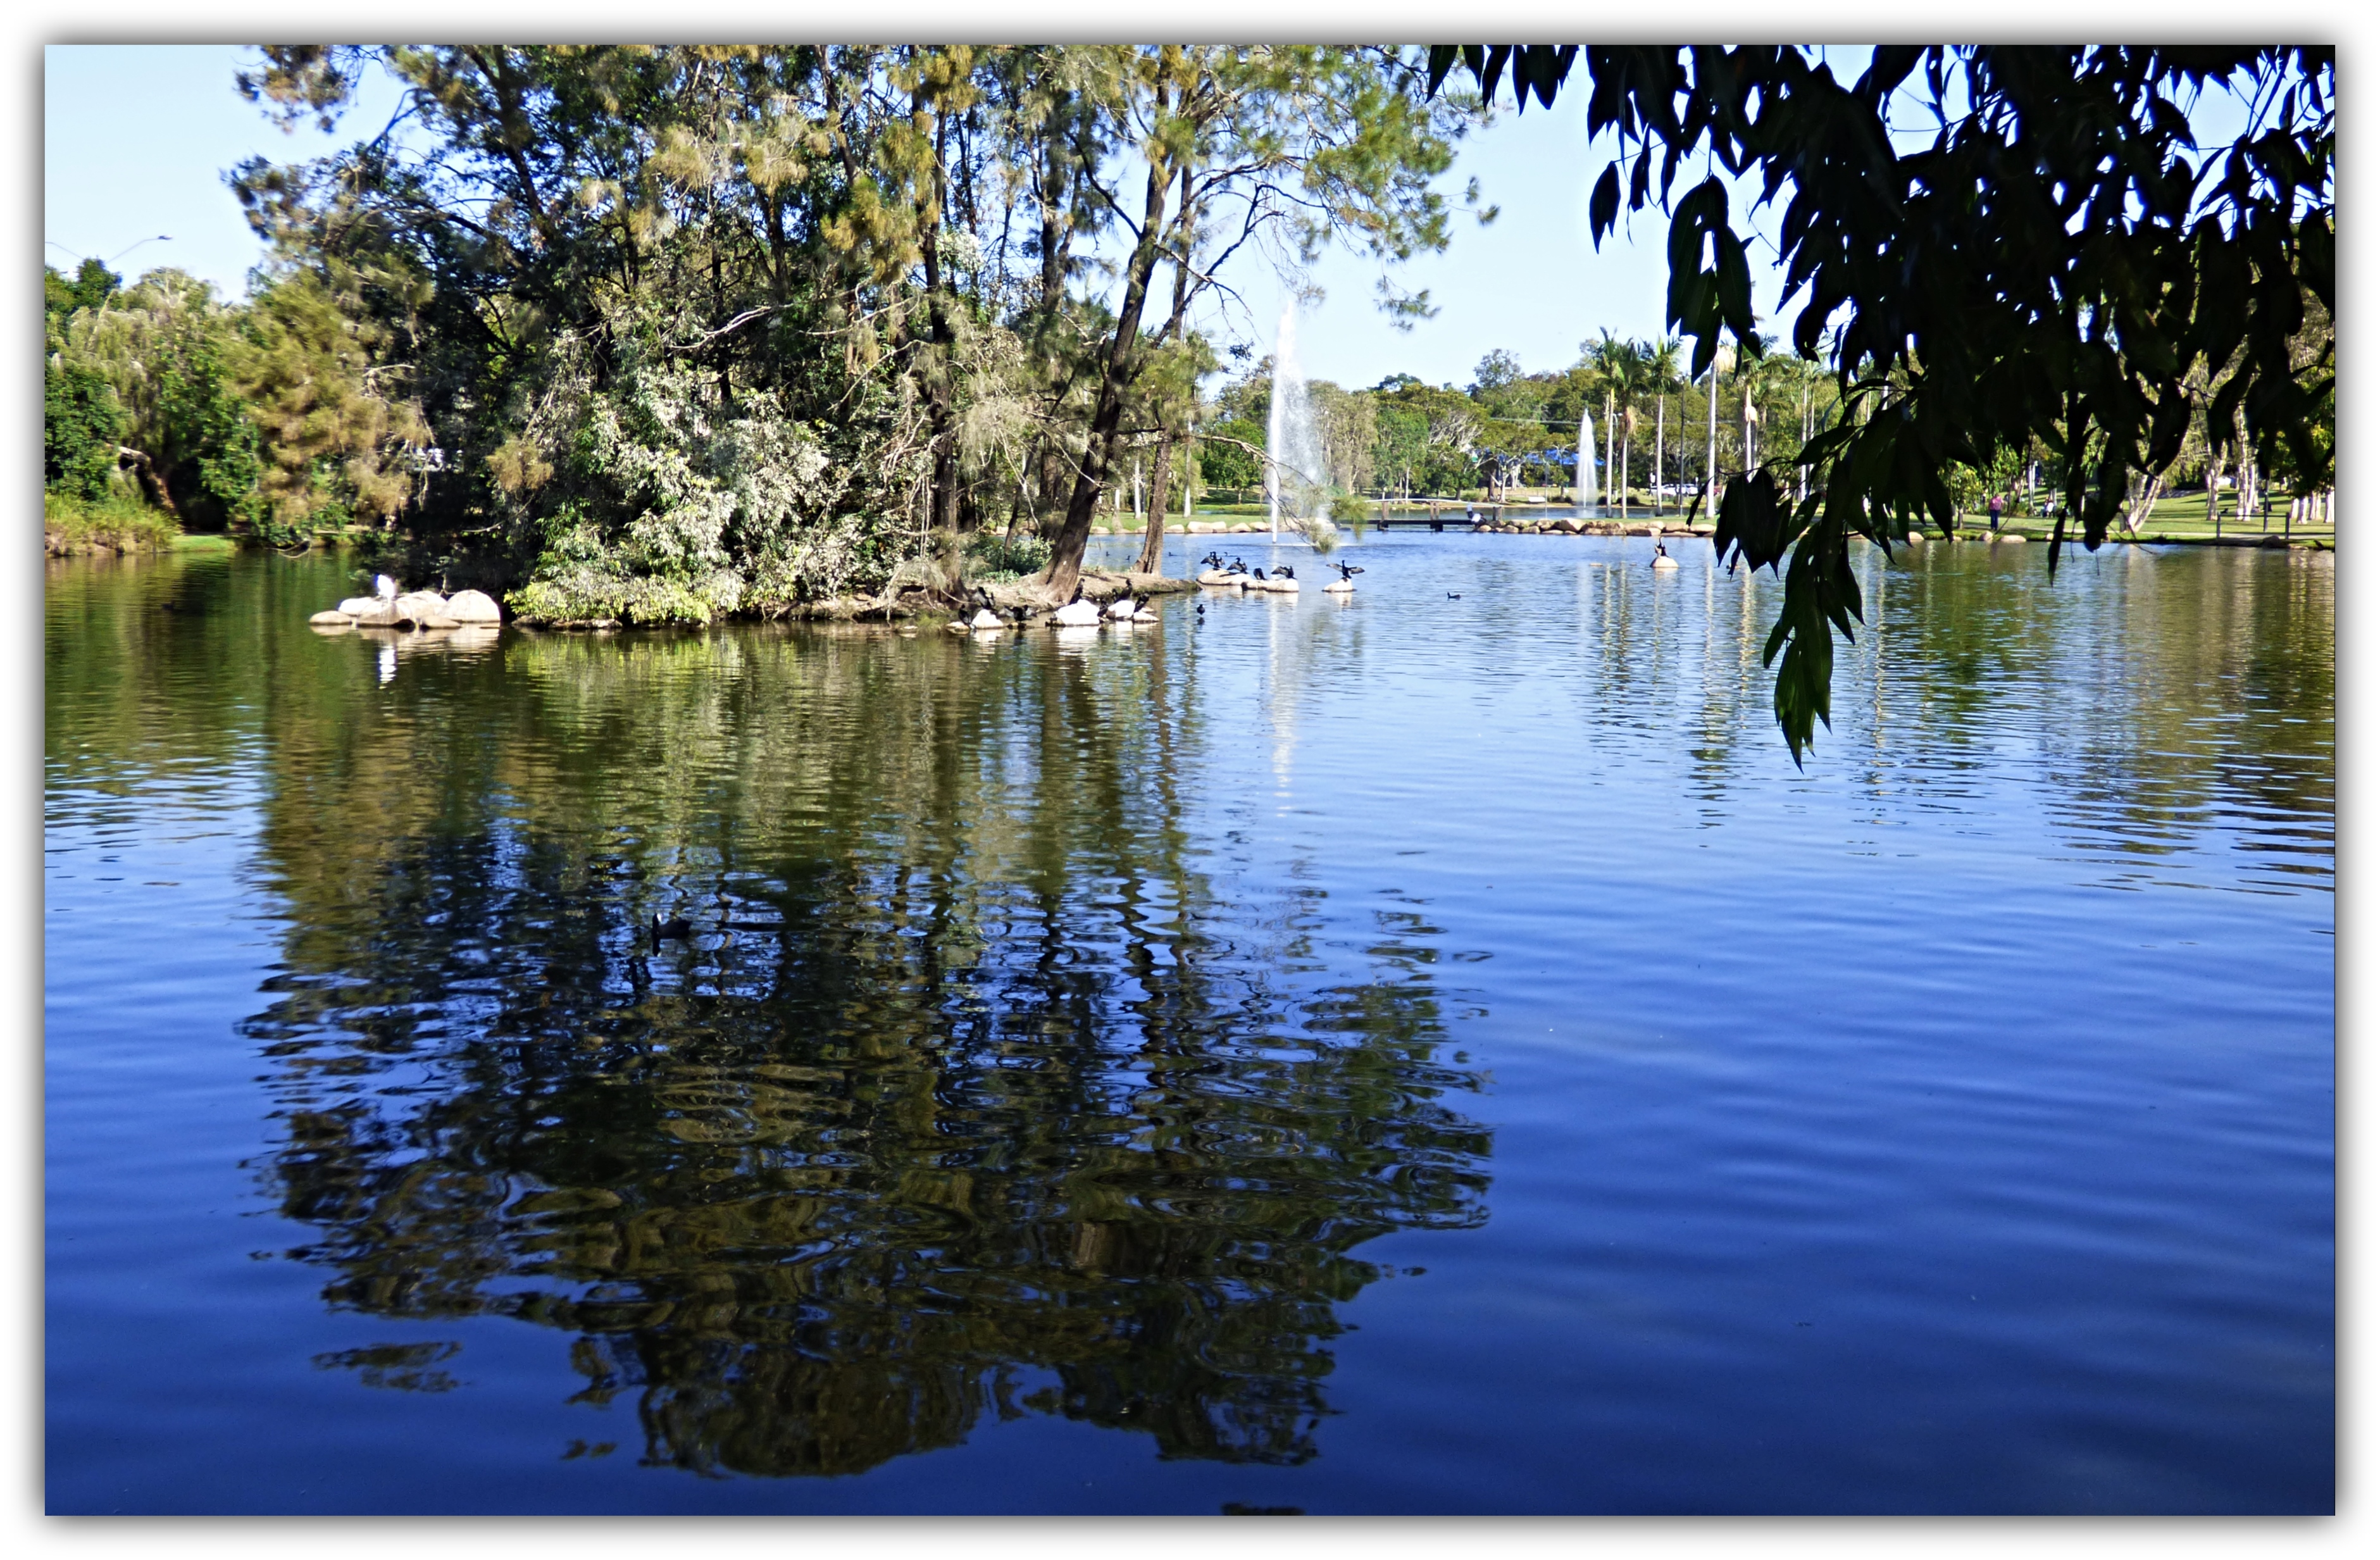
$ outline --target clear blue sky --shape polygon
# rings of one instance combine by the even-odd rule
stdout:
[[[310,128],[285,135],[237,94],[235,72],[256,57],[254,49],[232,45],[51,44],[44,49],[43,253],[47,262],[70,271],[83,254],[105,260],[154,235],[171,235],[171,242],[148,242],[126,254],[115,268],[128,274],[169,264],[213,283],[224,297],[242,297],[247,271],[265,256],[223,177],[250,154],[285,162],[320,155],[355,136],[325,137]],[[394,95],[382,92],[382,116],[394,109]]]
[[[1564,95],[1552,110],[1500,111],[1494,125],[1465,139],[1441,184],[1453,198],[1470,178],[1479,179],[1481,204],[1500,209],[1494,223],[1483,226],[1468,214],[1457,215],[1449,249],[1398,266],[1392,279],[1405,291],[1427,290],[1438,315],[1402,333],[1387,324],[1372,291],[1381,267],[1342,252],[1326,256],[1312,274],[1326,301],[1300,318],[1298,353],[1307,375],[1362,389],[1398,371],[1435,383],[1467,386],[1477,361],[1491,349],[1509,350],[1529,372],[1562,369],[1576,361],[1583,343],[1605,329],[1633,339],[1660,335],[1667,287],[1666,216],[1650,209],[1610,235],[1599,251],[1588,239],[1587,198],[1609,154],[1609,137],[1590,150],[1585,133],[1584,95]],[[1285,290],[1267,274],[1236,277],[1269,344]],[[1780,276],[1755,246],[1755,306],[1764,316],[1775,308]]]

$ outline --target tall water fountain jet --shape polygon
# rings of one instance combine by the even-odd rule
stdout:
[[[1590,412],[1583,405],[1580,418],[1575,473],[1574,506],[1580,518],[1585,518],[1591,506],[1597,503],[1595,493],[1597,473],[1594,442],[1594,427]]]
[[[1324,476],[1324,463],[1295,345],[1295,300],[1286,300],[1278,324],[1268,430],[1267,488],[1273,541],[1278,542],[1284,514],[1293,529],[1306,534],[1318,547],[1328,548],[1336,536],[1328,514],[1330,494]]]

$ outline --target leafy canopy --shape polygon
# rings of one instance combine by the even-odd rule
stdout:
[[[2066,494],[2049,559],[2053,571],[2071,517],[2094,550],[2124,503],[2129,478],[2172,466],[2196,417],[2242,425],[2259,456],[2327,481],[2331,346],[2302,350],[2311,299],[2324,321],[2334,305],[2334,51],[2323,46],[1880,46],[1857,81],[1840,83],[1816,51],[1794,47],[1442,45],[1431,48],[1430,90],[1461,65],[1491,100],[1500,81],[1549,107],[1583,61],[1590,136],[1611,132],[1619,146],[1590,195],[1590,225],[1598,243],[1627,210],[1657,204],[1670,215],[1668,321],[1695,340],[1689,372],[1700,374],[1729,335],[1757,348],[1745,242],[1717,170],[1759,178],[1758,206],[1781,202],[1782,306],[1808,288],[1790,332],[1793,351],[1833,371],[1849,416],[1727,485],[1718,506],[1717,546],[1755,567],[1785,565],[1786,597],[1766,655],[1779,664],[1774,708],[1798,762],[1828,712],[1833,641],[1863,611],[1847,548],[1854,533],[1884,545],[1926,516],[1948,531],[1955,516],[1944,472],[1955,461],[1978,469],[2036,442],[2061,461]],[[2200,148],[2188,112],[2205,92],[2232,93],[2246,108],[2246,125],[2229,143]],[[1808,496],[1791,503],[1779,469],[1812,468]]]

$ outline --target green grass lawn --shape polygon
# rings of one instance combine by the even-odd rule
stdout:
[[[2204,494],[2192,493],[2160,498],[2139,526],[2142,537],[2199,538],[2215,536],[2218,528],[2207,520]],[[2243,527],[2234,513],[2234,501],[2228,494],[2220,495],[2220,533],[2227,538],[2244,535],[2282,534],[2289,495],[2276,493],[2269,522],[2252,515]],[[2005,518],[2002,527],[2030,536],[2046,538],[2054,528],[2054,520],[2034,515]],[[2288,527],[2290,536],[2331,537],[2333,528],[2324,525],[2296,524]],[[1961,530],[1988,530],[1987,515],[1961,515]],[[2120,537],[2125,534],[2119,526],[2111,528],[2111,534]],[[2069,526],[2069,536],[2076,534],[2074,527]]]

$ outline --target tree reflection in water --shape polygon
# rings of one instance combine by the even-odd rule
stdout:
[[[348,678],[346,710],[309,703],[279,728],[263,859],[293,913],[273,1004],[248,1027],[273,1058],[286,1136],[270,1164],[285,1212],[323,1232],[295,1256],[333,1268],[333,1305],[418,1320],[496,1314],[569,1330],[587,1401],[636,1393],[650,1462],[758,1475],[845,1473],[965,1439],[983,1417],[1048,1412],[1151,1434],[1161,1456],[1294,1464],[1313,1456],[1339,1305],[1381,1274],[1354,1249],[1382,1232],[1482,1222],[1489,1136],[1442,1102],[1478,1081],[1449,1063],[1427,935],[1384,923],[1370,981],[1283,1000],[1247,908],[1222,905],[1182,834],[1178,790],[1196,771],[1196,667],[1154,636],[1113,656],[755,631],[639,645],[515,637],[482,655],[415,659],[385,690]],[[692,937],[652,945],[643,930],[653,912],[688,915]]]

